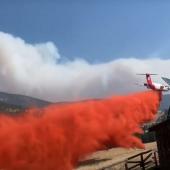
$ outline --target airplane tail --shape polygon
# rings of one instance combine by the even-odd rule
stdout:
[[[144,74],[136,74],[139,75],[145,75],[146,76],[146,80],[148,85],[152,85],[152,82],[151,75],[158,75],[156,74],[152,74],[146,73]]]
[[[152,85],[152,80],[150,74],[146,74],[146,78],[148,85]]]

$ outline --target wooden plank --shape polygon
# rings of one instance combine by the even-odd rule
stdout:
[[[127,161],[127,163],[140,163],[142,161]]]
[[[151,157],[153,153],[150,153],[144,160],[144,162]]]

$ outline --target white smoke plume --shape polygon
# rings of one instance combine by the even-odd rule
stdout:
[[[61,101],[69,101],[92,98],[98,98],[115,94],[121,94],[144,89],[134,84],[138,82],[143,83],[142,79],[135,74],[138,73],[144,73],[148,72],[161,74],[170,77],[170,60],[164,60],[157,58],[144,59],[142,60],[133,58],[127,59],[118,59],[102,64],[91,64],[81,59],[76,59],[73,61],[68,61],[61,64],[59,61],[61,57],[56,46],[51,42],[40,44],[28,44],[22,39],[6,33],[0,32],[0,91],[1,91],[26,95],[54,102]]]

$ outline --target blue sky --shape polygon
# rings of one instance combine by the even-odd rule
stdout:
[[[50,41],[53,41],[57,46],[61,55],[70,59],[79,57],[87,60],[92,63],[105,62],[118,58],[122,58],[134,57],[138,58],[157,57],[169,58],[170,54],[170,2],[166,1],[150,0],[131,1],[133,0],[126,1],[120,0],[90,0],[83,1],[79,0],[12,0],[14,1],[6,0],[0,0],[0,30],[21,37],[27,42],[34,43]]]

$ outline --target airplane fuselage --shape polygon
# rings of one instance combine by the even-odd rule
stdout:
[[[170,89],[170,87],[168,86],[157,83],[152,82],[152,84],[148,83],[144,83],[144,87],[145,86],[149,89],[161,91],[169,91]]]

